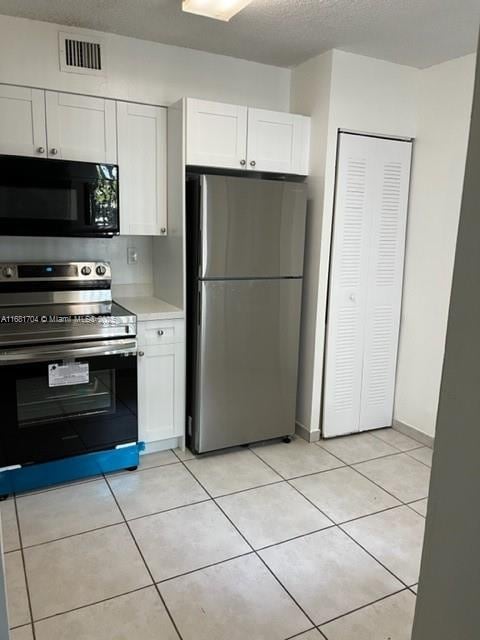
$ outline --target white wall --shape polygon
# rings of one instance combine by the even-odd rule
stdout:
[[[434,66],[419,73],[417,127],[412,174],[401,330],[395,410],[395,419],[434,436],[444,352],[451,284],[467,147],[473,90],[475,54]]]
[[[333,51],[314,58],[297,67],[292,75],[291,102],[292,111],[311,115],[312,119],[310,161],[310,173],[308,181],[308,200],[304,270],[300,355],[297,406],[297,424],[309,431],[313,432],[312,423],[313,380],[316,358],[313,346],[317,330],[316,314],[319,284],[319,272],[322,231],[322,218],[327,150],[328,129],[331,95],[331,78]]]
[[[311,353],[309,360],[313,366],[311,376],[301,378],[298,413],[299,419],[312,433],[318,430],[321,417],[321,399],[327,294],[334,192],[337,133],[339,128],[401,136],[414,136],[416,129],[416,95],[417,69],[334,50],[331,54],[331,67],[319,63],[319,57],[307,62],[293,70],[291,100],[292,105],[298,106],[305,114],[313,116],[313,127],[320,126],[325,136],[321,143],[321,150],[316,149],[319,141],[313,138],[314,154],[317,150],[324,156],[315,161],[316,165],[324,168],[325,184],[323,195],[315,192],[310,207],[319,226],[314,231],[317,237],[309,243],[314,243],[319,253],[312,258],[310,268],[319,270],[316,279],[318,284],[316,308],[308,308],[309,317],[304,323],[314,323],[316,329],[304,335],[303,353]],[[319,106],[324,98],[324,92],[317,91],[317,87],[324,87],[330,83],[329,92],[328,122],[325,127],[325,107]],[[307,86],[314,105],[309,105],[301,93]]]
[[[290,70],[228,57],[110,34],[100,34],[105,38],[107,62],[107,76],[103,78],[60,72],[58,53],[58,31],[69,31],[68,27],[0,15],[0,82],[19,84],[163,105],[169,105],[184,96],[191,96],[281,110],[289,110]]]
[[[0,15],[0,83],[9,83],[169,106],[185,95],[280,110],[289,110],[290,70],[207,53],[109,34],[100,34],[105,40],[107,63],[106,77],[99,77],[60,72],[58,53],[58,31],[70,31],[69,27]],[[153,287],[151,238],[120,238],[104,240],[0,238],[0,260],[31,260],[103,259],[112,261],[114,283],[125,285],[145,284],[146,288],[134,288],[139,294]],[[126,246],[135,246],[139,251],[139,265],[126,265]],[[87,33],[94,36],[96,32],[73,29],[73,33]],[[155,251],[162,251],[162,245],[157,242]]]

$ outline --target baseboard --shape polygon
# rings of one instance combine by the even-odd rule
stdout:
[[[176,437],[158,441],[156,441],[145,443],[145,450],[141,453],[145,454],[158,452],[179,447],[181,448],[183,444],[183,439],[180,437]]]
[[[395,419],[393,421],[392,427],[398,431],[416,440],[425,446],[434,447],[434,437],[428,435],[414,427]]]
[[[313,443],[311,442],[316,442],[320,440],[320,431],[319,429],[311,431],[304,425],[296,421],[296,426],[295,430],[296,434],[308,442]]]

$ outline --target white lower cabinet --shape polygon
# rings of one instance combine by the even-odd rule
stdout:
[[[138,398],[139,441],[150,443],[172,438],[183,437],[185,428],[185,344],[182,332],[184,320],[148,322],[139,322]],[[155,324],[156,341],[152,340],[152,324]],[[176,337],[170,331],[172,324],[177,326]]]

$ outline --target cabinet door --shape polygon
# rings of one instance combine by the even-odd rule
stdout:
[[[247,154],[248,166],[249,170],[288,173],[306,175],[308,170],[310,127],[310,118],[293,114],[250,108],[248,112],[248,139]]]
[[[0,85],[0,154],[46,157],[45,94],[43,90],[32,89],[5,85]]]
[[[115,101],[100,98],[46,91],[46,103],[48,154],[51,158],[101,163],[117,163],[116,144],[116,124]]]
[[[247,107],[192,99],[187,99],[186,104],[186,164],[235,169],[240,169],[246,166],[247,114]]]
[[[185,347],[184,342],[154,346],[140,347],[140,353],[145,354],[138,357],[138,395],[139,441],[150,442],[184,435],[185,371],[184,359],[185,355]]]
[[[167,231],[166,168],[166,108],[121,102],[117,102],[118,133],[118,150],[120,197],[120,228],[123,235],[165,235]]]

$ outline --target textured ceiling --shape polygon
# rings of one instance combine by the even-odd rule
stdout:
[[[109,32],[242,58],[280,66],[293,66],[321,52],[335,48],[417,67],[425,67],[475,51],[480,19],[480,0],[255,0],[227,24],[198,16],[186,14],[181,11],[181,0],[0,0],[0,14],[12,15]]]

